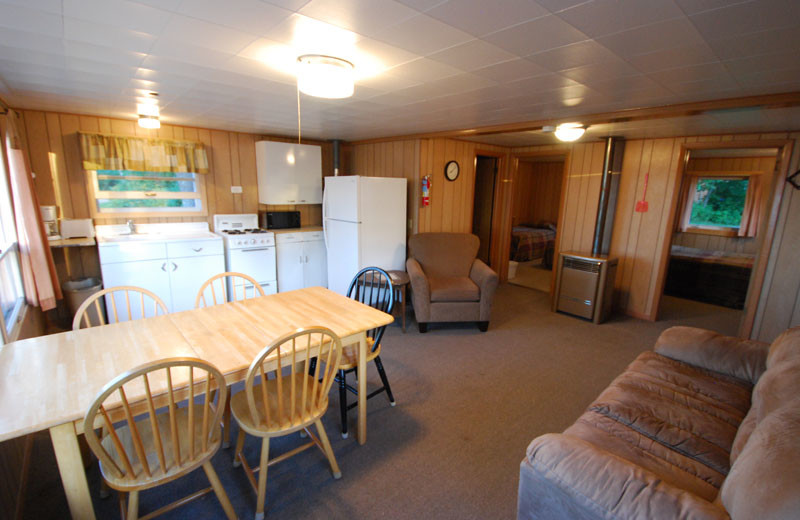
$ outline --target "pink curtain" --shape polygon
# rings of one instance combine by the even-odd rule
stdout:
[[[748,182],[748,186],[743,213],[738,232],[738,237],[746,237],[750,238],[755,237],[759,226],[762,207],[762,175],[750,175]]]
[[[41,215],[31,172],[22,149],[15,120],[18,116],[15,112],[9,111],[8,115],[3,117],[3,141],[7,154],[9,178],[13,201],[24,287],[27,300],[30,305],[39,306],[45,311],[55,308],[57,299],[62,299],[62,294]]]

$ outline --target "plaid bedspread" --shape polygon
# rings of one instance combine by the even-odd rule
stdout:
[[[511,253],[510,256],[513,261],[521,262],[543,258],[548,245],[554,245],[555,237],[555,231],[544,228],[534,228],[519,226],[512,227]]]

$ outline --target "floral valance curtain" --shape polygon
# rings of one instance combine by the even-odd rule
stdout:
[[[208,159],[203,143],[147,138],[117,136],[79,132],[84,170],[130,170],[156,172],[179,172],[208,173]]]

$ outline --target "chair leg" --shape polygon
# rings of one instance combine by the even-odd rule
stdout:
[[[264,520],[264,512],[265,496],[267,479],[269,456],[269,437],[264,437],[262,440],[262,446],[260,460],[257,495],[257,503],[256,507],[255,520]]]
[[[341,472],[336,460],[324,427],[320,419],[314,422],[326,456],[331,467],[331,469],[334,479],[341,479]]]
[[[375,364],[391,405],[392,406],[396,405],[387,376],[386,375],[380,356],[376,356],[374,360]]]
[[[223,416],[223,433],[222,446],[225,450],[230,447],[231,437],[231,427],[230,429],[231,421],[231,392],[228,392],[227,394]]]
[[[344,370],[340,370],[338,375],[340,408],[341,424],[341,430],[342,438],[348,438],[347,405],[346,373]]]
[[[228,519],[229,520],[235,520],[237,517],[232,505],[222,485],[216,472],[210,462],[211,461],[207,461],[203,464],[203,468],[212,487]]]
[[[126,520],[138,520],[138,507],[139,491],[132,491],[128,493],[128,504],[127,511]]]
[[[241,464],[240,457],[242,452],[245,439],[246,432],[240,427],[238,434],[232,463],[233,467],[239,467]]]

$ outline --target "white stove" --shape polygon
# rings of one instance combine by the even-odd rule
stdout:
[[[258,228],[258,214],[237,214],[235,215],[215,215],[213,219],[215,232],[223,237],[225,247],[226,271],[245,273],[259,282],[266,294],[273,294],[277,292],[277,278],[275,244],[274,233]]]

